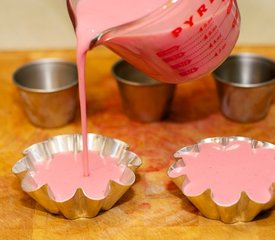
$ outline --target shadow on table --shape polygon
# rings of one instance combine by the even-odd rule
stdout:
[[[198,214],[199,212],[197,208],[187,199],[176,185],[171,181],[167,184],[166,188],[169,193],[182,200],[182,208],[186,211],[192,214]]]

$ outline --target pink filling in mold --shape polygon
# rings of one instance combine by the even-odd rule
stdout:
[[[186,148],[181,150],[176,153],[176,157],[180,159],[169,173],[169,177],[176,178],[182,176],[186,177],[181,189],[185,195],[190,197],[197,196],[210,189],[213,201],[220,206],[229,206],[237,203],[241,196],[241,192],[245,192],[250,199],[256,202],[264,204],[271,200],[272,196],[272,184],[275,183],[275,146],[271,144],[264,146],[263,142],[236,140],[224,144],[213,142],[204,142],[193,146],[192,150]],[[257,143],[254,147],[252,144]]]
[[[49,196],[54,200],[58,202],[63,202],[73,197],[77,189],[81,188],[84,194],[90,199],[102,199],[106,197],[110,191],[108,182],[113,181],[121,185],[129,185],[129,181],[132,182],[135,178],[134,173],[124,165],[118,165],[119,159],[109,156],[100,156],[98,152],[89,151],[88,156],[90,169],[89,170],[89,176],[83,176],[82,156],[82,152],[75,153],[71,152],[59,153],[54,154],[51,158],[46,159],[42,162],[38,162],[34,163],[33,170],[29,171],[28,175],[23,179],[23,184],[26,185],[24,182],[34,182],[30,185],[34,188],[32,191],[36,190],[47,184],[49,188]]]

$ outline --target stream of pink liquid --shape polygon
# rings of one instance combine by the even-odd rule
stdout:
[[[102,0],[98,1],[90,0],[80,0],[76,6],[75,15],[77,24],[76,28],[77,44],[77,62],[79,86],[80,105],[83,145],[83,166],[84,176],[89,176],[88,146],[87,145],[87,119],[86,102],[85,79],[85,66],[86,54],[88,50],[92,50],[91,42],[97,35],[105,30],[139,18],[145,15],[167,1],[165,0]]]

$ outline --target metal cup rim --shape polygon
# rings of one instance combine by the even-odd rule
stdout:
[[[218,75],[217,72],[218,67],[217,69],[212,72],[212,75],[215,79],[216,80],[222,83],[233,87],[246,88],[257,88],[267,86],[267,85],[271,85],[275,83],[275,77],[268,80],[264,82],[258,83],[249,83],[251,84],[245,83],[240,83],[230,82],[225,80]],[[245,53],[234,54],[230,55],[227,59],[241,58],[246,57],[257,59],[268,63],[274,65],[274,70],[275,68],[275,61],[270,58],[263,56],[259,54],[254,53],[244,52]],[[222,63],[220,66],[221,67]]]
[[[23,70],[30,67],[42,64],[49,63],[60,63],[65,64],[71,67],[75,68],[76,66],[76,64],[75,63],[71,61],[58,58],[42,58],[44,59],[40,59],[28,62],[29,63],[24,64],[15,70],[15,71],[12,78],[13,79],[13,83],[20,89],[28,92],[39,93],[53,93],[62,91],[70,88],[78,84],[78,80],[76,77],[75,81],[72,81],[71,83],[64,86],[52,89],[33,88],[24,86],[22,84],[18,83],[16,75],[17,76]]]

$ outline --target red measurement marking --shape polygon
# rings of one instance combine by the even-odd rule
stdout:
[[[220,35],[219,33],[218,37],[216,37],[211,43],[210,41],[209,48],[210,48],[214,47],[219,41],[222,37],[221,33]]]
[[[200,41],[199,37],[202,35],[202,32],[206,31],[212,26],[213,22],[213,18],[211,17],[200,29],[196,34],[192,35],[189,39],[185,40],[183,45],[180,47],[183,49],[187,49],[184,51],[188,52],[191,48],[192,50],[196,45],[198,41],[198,38],[199,40],[199,44],[201,40]]]
[[[195,67],[190,69],[186,71],[185,71],[178,73],[182,76],[186,76],[194,73],[198,71],[199,68],[197,67]]]
[[[216,50],[218,51],[216,51],[214,56],[216,57],[220,55],[223,50],[225,49],[226,45],[226,43],[225,43],[218,49]]]
[[[205,34],[203,39],[206,40],[210,37],[211,37],[212,34],[216,32],[217,28],[217,26],[215,26],[211,29]]]
[[[212,17],[201,27],[200,27],[199,31],[200,33],[204,31],[205,29],[206,31],[206,28],[210,26],[213,21],[213,17]]]
[[[198,35],[196,35],[196,39],[193,39],[193,40],[189,45],[185,44],[182,48],[184,49],[186,53],[189,53],[188,56],[190,56],[194,54],[192,51],[194,48],[199,50],[197,51],[199,51],[204,47],[206,43],[205,42],[207,39],[208,37],[204,35],[200,34]],[[207,28],[204,29],[204,32],[210,31],[212,28],[212,32],[217,30],[217,26],[215,24],[213,27],[214,22],[211,20],[209,20],[208,23]],[[198,49],[198,46],[202,46],[200,47]],[[204,39],[205,41],[203,41]],[[192,53],[190,53],[191,51]]]
[[[211,29],[213,30],[210,37],[208,38],[207,36],[207,40],[206,42],[204,41],[200,41],[200,45],[201,45],[196,51],[190,52],[186,56],[186,57],[194,59],[195,58],[203,54],[203,53],[208,51],[209,49],[209,44],[213,41],[214,43],[213,39],[217,40],[216,41],[216,42],[221,39],[218,37],[216,37],[219,32],[218,33],[218,29],[217,26],[215,26]],[[199,55],[197,56],[193,56],[196,54],[199,53]],[[204,47],[205,49],[202,52],[202,50]],[[186,52],[188,52],[187,50]]]
[[[191,61],[194,63],[189,67],[197,67],[197,64],[203,65],[209,62],[213,59],[218,56],[218,52],[220,54],[225,47],[226,47],[226,43],[224,41],[226,41],[226,39],[223,41],[220,41],[217,45],[217,46],[213,48],[210,52],[205,51],[206,55],[205,53],[202,57],[202,54],[197,56],[197,57],[193,59],[193,60],[196,59],[196,61],[197,62]],[[220,47],[220,46],[223,42],[223,46]],[[198,57],[201,57],[197,59],[196,58]],[[212,55],[212,57],[209,56]],[[211,54],[214,53],[213,55]],[[216,54],[217,52],[217,56]]]
[[[185,54],[185,52],[180,52],[176,54],[168,57],[167,58],[163,58],[163,61],[168,62],[170,62],[178,59],[183,57]]]
[[[178,69],[182,67],[185,67],[191,63],[193,61],[190,59],[188,59],[184,61],[174,65],[172,65],[170,66],[174,69]]]
[[[177,45],[173,46],[168,48],[169,49],[162,50],[156,53],[157,56],[162,57],[166,56],[167,55],[171,54],[176,51],[179,50],[180,46],[181,45]]]

